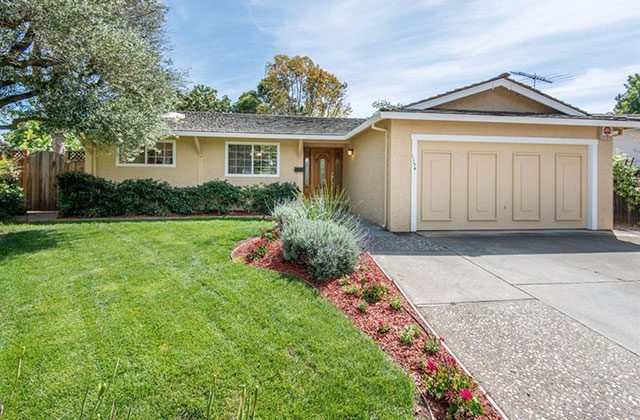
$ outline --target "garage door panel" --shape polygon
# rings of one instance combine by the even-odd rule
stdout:
[[[422,220],[427,221],[442,221],[451,219],[451,184],[452,154],[448,152],[432,152],[424,151],[422,157]]]
[[[556,154],[556,220],[563,221],[580,220],[582,216],[582,156],[577,154]]]
[[[513,158],[513,221],[528,220],[540,220],[541,216],[541,158],[540,154],[528,153],[514,153]]]
[[[469,179],[468,186],[468,219],[471,221],[487,221],[496,220],[496,213],[497,153],[482,153],[470,152],[468,158],[468,175]]]
[[[587,145],[472,142],[421,141],[418,146],[419,150],[417,198],[417,229],[424,230],[544,229],[586,228],[587,196]]]

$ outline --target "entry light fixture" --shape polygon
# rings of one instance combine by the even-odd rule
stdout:
[[[353,157],[355,154],[355,152],[353,148],[349,148],[348,150],[347,148],[347,155]]]

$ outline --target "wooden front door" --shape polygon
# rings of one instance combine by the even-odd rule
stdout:
[[[308,196],[313,195],[327,188],[334,190],[340,190],[342,187],[342,167],[343,163],[342,154],[342,149],[338,148],[305,148],[304,159],[304,193]]]

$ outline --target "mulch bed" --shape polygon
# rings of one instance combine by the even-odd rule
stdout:
[[[442,348],[438,354],[429,357],[423,350],[424,343],[429,337],[429,333],[412,307],[406,300],[393,281],[388,278],[368,253],[361,254],[358,268],[349,278],[349,284],[359,284],[359,279],[364,275],[385,285],[388,290],[386,298],[374,304],[367,304],[367,310],[363,313],[357,307],[362,300],[359,296],[346,294],[338,279],[321,282],[315,282],[304,267],[285,260],[282,253],[282,244],[280,239],[267,243],[267,253],[261,258],[250,260],[249,255],[255,248],[255,244],[261,239],[253,239],[243,243],[232,252],[232,258],[242,260],[247,264],[300,278],[315,288],[350,318],[356,327],[368,335],[398,364],[411,375],[417,385],[423,399],[428,402],[428,408],[416,406],[416,415],[422,416],[427,415],[429,409],[436,419],[443,419],[447,417],[447,406],[445,402],[435,400],[427,395],[423,376],[425,372],[423,367],[426,360],[456,364],[455,359]],[[410,345],[401,344],[397,336],[407,324],[419,325],[423,333]],[[484,410],[483,419],[502,419],[498,412],[479,391],[473,391],[481,400]],[[404,301],[403,306],[399,311],[390,307],[390,297],[399,297]],[[390,326],[390,331],[383,333],[378,331],[380,320]]]

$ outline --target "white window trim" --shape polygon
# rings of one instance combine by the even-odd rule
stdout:
[[[240,177],[263,178],[276,178],[280,177],[280,143],[256,142],[225,142],[224,169],[225,167],[225,177],[231,178]],[[229,173],[229,145],[249,145],[253,146],[257,145],[262,146],[276,146],[276,174],[235,174]],[[252,159],[251,168],[253,173],[253,159],[254,157],[252,152]]]
[[[598,230],[598,140],[593,139],[575,138],[518,137],[496,136],[454,135],[422,134],[413,133],[411,137],[412,147],[411,166],[411,195],[410,218],[410,231],[417,232],[418,201],[418,172],[417,168],[418,158],[418,142],[422,141],[447,142],[469,142],[492,143],[539,144],[576,145],[587,145],[587,229],[592,230]]]
[[[166,140],[158,141],[157,143],[173,143],[172,152],[172,164],[152,164],[146,163],[147,159],[147,153],[148,147],[144,148],[145,159],[145,163],[136,163],[120,162],[120,153],[118,148],[116,148],[116,167],[133,167],[156,168],[176,168],[176,159],[177,151],[176,140],[168,139]]]

